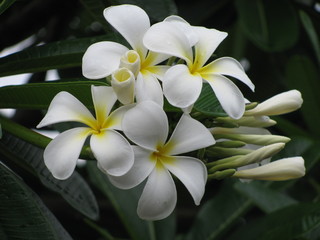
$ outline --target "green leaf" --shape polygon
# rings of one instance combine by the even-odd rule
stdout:
[[[0,163],[0,177],[1,175],[0,184],[0,235],[1,239],[17,239],[42,240],[51,240],[72,239],[70,236],[54,216],[43,203],[39,197],[19,178],[10,170]]]
[[[316,67],[312,61],[308,57],[301,55],[296,55],[290,58],[286,66],[286,82],[290,88],[298,89],[301,93],[304,100],[301,110],[304,119],[308,128],[315,136],[319,136],[320,132],[320,125],[316,123],[320,122],[320,96],[317,89],[320,89],[319,74]]]
[[[168,16],[171,15],[177,14],[177,8],[174,1],[172,0],[112,0],[113,4],[133,4],[138,6],[145,10],[151,19],[155,21],[161,21]]]
[[[242,215],[249,209],[251,205],[251,201],[247,199],[233,189],[232,185],[234,181],[229,179],[221,186],[221,190],[209,200],[203,204],[199,212],[191,229],[187,235],[184,239],[189,240],[193,240],[197,239],[206,240],[216,239],[218,237],[232,226],[239,218]]]
[[[282,51],[290,48],[297,42],[299,33],[299,26],[296,14],[291,2],[288,0],[277,1],[279,0],[236,0],[236,6],[240,23],[246,35],[255,45],[266,51]]]
[[[204,83],[203,86],[200,96],[194,105],[194,109],[199,112],[212,117],[223,117],[227,116],[227,115],[221,106],[212,89],[208,83]]]
[[[297,204],[297,201],[290,197],[278,191],[272,190],[271,188],[267,187],[265,183],[257,182],[258,181],[253,181],[249,183],[243,183],[239,182],[235,184],[235,189],[242,194],[252,200],[255,205],[256,205],[262,210],[267,213],[270,213],[293,204]]]
[[[92,44],[96,42],[103,41],[119,41],[115,34],[111,34],[95,37],[80,39],[75,39],[56,42],[34,47],[28,48],[22,51],[0,58],[0,77],[17,74],[23,73],[38,72],[44,71],[52,69],[61,69],[73,67],[77,66],[81,66],[82,61],[82,57],[87,48]]]
[[[0,4],[0,14],[1,14],[13,4],[16,0],[2,0],[2,2]]]
[[[317,57],[319,65],[320,65],[320,48],[319,39],[315,28],[310,18],[305,12],[300,10],[299,12],[300,14],[300,18],[303,24],[303,26],[309,37],[315,52],[315,56]]]
[[[320,203],[301,203],[281,209],[270,214],[261,217],[252,221],[244,227],[244,226],[238,231],[234,232],[233,237],[227,239],[233,240],[237,239],[256,240],[256,239],[263,240],[270,240],[279,239],[283,240],[302,239],[311,239],[309,238],[303,238],[312,233],[320,227]],[[313,239],[319,239],[319,235]]]
[[[87,168],[91,182],[108,198],[114,209],[117,213],[119,217],[131,238],[130,239],[142,240],[171,239],[173,238],[175,229],[173,222],[172,215],[168,218],[154,223],[145,221],[139,218],[136,211],[138,200],[141,194],[143,185],[140,185],[132,189],[126,190],[122,190],[115,187],[111,184],[106,175],[101,172],[94,163],[89,162],[87,165]]]
[[[95,198],[90,188],[80,174],[75,171],[71,177],[63,181],[55,179],[44,164],[43,155],[43,149],[35,146],[16,137],[5,131],[4,131],[2,139],[0,141],[0,155],[4,160],[12,162],[24,168],[39,177],[40,180],[44,186],[58,193],[73,207],[86,216],[92,219],[97,219],[99,214],[98,206]]]
[[[22,85],[8,86],[0,88],[0,108],[30,109],[47,109],[52,100],[55,95],[61,91],[66,91],[72,94],[88,107],[92,107],[91,85],[106,85],[106,83],[99,81],[57,81],[55,82],[33,83]]]

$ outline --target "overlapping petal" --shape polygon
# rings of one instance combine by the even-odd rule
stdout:
[[[144,101],[139,103],[133,108],[128,111],[124,116],[122,124],[123,131],[128,138],[139,146],[155,151],[157,147],[164,144],[167,138],[168,134],[168,121],[166,115],[162,109],[159,105],[151,101]]]
[[[107,21],[126,39],[133,49],[137,51],[142,59],[142,60],[146,57],[147,49],[143,46],[142,41],[143,36],[150,26],[150,21],[148,16],[144,10],[139,7],[132,5],[126,4],[121,5],[109,7],[104,10],[103,14]]]
[[[128,50],[128,48],[118,43],[106,41],[95,43],[89,46],[84,55],[82,61],[82,72],[84,76],[90,79],[97,79],[106,77],[109,75],[119,67],[120,63],[121,56],[125,54]]]
[[[99,163],[99,167],[103,169],[107,174],[115,176],[119,176],[123,175],[129,171],[132,166],[134,161],[134,157],[132,148],[126,139],[122,135],[115,131],[111,130],[101,131],[99,134],[92,134],[90,141],[90,146],[95,157]]]
[[[104,125],[105,125],[105,127],[109,129],[122,130],[122,120],[125,113],[135,105],[133,104],[128,105],[122,106],[113,111],[109,116],[106,121]]]
[[[227,33],[226,32],[222,32],[215,29],[210,29],[203,27],[193,27],[194,31],[198,34],[199,38],[199,40],[195,46],[195,57],[194,64],[196,65],[195,68],[197,69],[203,66],[212,55],[221,42],[227,37]]]
[[[98,122],[103,122],[103,121],[109,114],[113,106],[117,99],[117,97],[112,87],[102,86],[94,86],[92,85],[91,89],[93,102],[95,110],[96,116],[96,120],[97,118]]]
[[[156,161],[150,161],[150,157],[152,153],[150,150],[147,150],[142,148],[138,146],[133,146],[133,148],[135,159],[134,163],[131,169],[125,175],[117,177],[113,176],[109,176],[109,178],[112,184],[117,187],[123,189],[129,189],[136,186],[146,179],[154,168],[156,163]]]
[[[238,88],[232,81],[221,75],[211,74],[205,74],[207,75],[202,75],[205,80],[209,83],[216,95],[222,107],[227,114],[231,117],[235,119],[237,119],[241,118],[244,112],[245,108],[245,101],[243,96],[241,92]]]
[[[204,164],[199,160],[195,158],[182,156],[176,156],[174,162],[165,164],[165,167],[179,179],[185,186],[188,190],[192,196],[196,205],[199,205],[205,191],[205,186],[207,179],[207,170]]]
[[[166,145],[168,149],[165,153],[169,155],[174,155],[184,153],[203,148],[207,147],[214,144],[215,140],[210,132],[203,124],[187,115],[188,114],[183,114],[175,129]]]
[[[70,121],[75,121],[83,123],[89,126],[93,126],[95,123],[95,119],[88,109],[82,104],[79,100],[69,93],[64,91],[59,93],[55,96],[51,102],[47,112],[45,116],[42,120],[37,126],[37,129],[51,124]]]
[[[169,22],[162,22],[152,25],[146,33],[143,39],[143,43],[144,43],[146,47],[152,51],[178,57],[183,59],[189,64],[191,64],[193,59],[193,55],[189,40],[183,32],[183,31],[178,28],[173,24]]]
[[[143,101],[150,100],[160,105],[158,106],[163,106],[163,95],[162,88],[159,82],[155,76],[151,73],[149,72],[145,72],[145,74],[139,74],[136,81],[136,99],[138,103]]]
[[[58,179],[62,180],[66,179],[71,176],[76,166],[77,161],[79,157],[82,147],[86,139],[91,132],[90,128],[79,127],[81,128],[74,128],[66,131],[60,134],[49,143],[44,152],[44,160],[45,164],[54,177]]]
[[[163,80],[163,90],[164,94],[169,102],[174,106],[181,108],[185,108],[193,104],[198,98],[201,92],[202,86],[202,77],[198,74],[191,74],[187,66],[185,65],[179,64],[170,68],[166,73]]]
[[[173,180],[169,172],[164,168],[154,168],[154,169],[149,176],[148,179],[138,203],[138,207],[137,212],[140,218],[147,220],[159,220],[168,217],[172,212],[176,206],[177,196],[175,185]]]
[[[230,57],[222,57],[212,62],[204,67],[201,71],[206,74],[220,74],[234,77],[238,79],[244,83],[245,83],[253,92],[255,87],[254,85],[248,77],[240,63],[234,59]]]

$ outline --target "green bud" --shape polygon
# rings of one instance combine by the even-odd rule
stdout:
[[[214,172],[216,173],[210,174],[208,176],[208,180],[215,179],[216,179],[220,180],[226,178],[234,176],[232,175],[237,171],[234,169],[228,169],[226,170],[220,171]]]

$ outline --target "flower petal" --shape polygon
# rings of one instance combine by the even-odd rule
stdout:
[[[237,119],[241,118],[244,112],[245,108],[245,102],[244,98],[242,94],[238,88],[232,81],[221,75],[209,74],[205,75],[203,75],[203,78],[208,81],[212,88],[222,107],[227,114],[232,118]]]
[[[166,151],[168,147],[169,152],[165,151],[167,155],[174,155],[193,151],[198,149],[207,147],[214,144],[215,140],[210,132],[203,124],[187,115],[188,114],[183,114],[176,127],[170,139],[165,146]]]
[[[150,27],[150,21],[148,16],[144,10],[134,5],[124,4],[122,5],[109,7],[104,10],[103,14],[107,21],[126,39],[133,49],[137,51],[142,59],[146,57],[147,49],[143,46],[142,39],[144,34]]]
[[[128,111],[124,116],[122,123],[122,127],[125,134],[129,139],[138,145],[149,150],[156,151],[157,147],[164,144],[167,138],[168,134],[168,120],[166,115],[162,108],[157,104],[151,101],[144,101],[139,103],[133,108]]]
[[[199,38],[199,40],[195,46],[195,59],[194,63],[197,65],[196,69],[201,68],[207,61],[212,55],[220,43],[226,38],[228,34],[226,32],[222,32],[215,29],[210,29],[203,27],[193,27],[194,31],[198,34]]]
[[[169,216],[175,208],[177,199],[177,195],[175,185],[173,180],[169,172],[164,168],[154,168],[154,169],[149,176],[146,184],[143,191],[138,203],[138,207],[137,212],[140,218],[147,220],[160,220],[165,218]]]
[[[90,128],[81,127],[68,130],[60,134],[49,143],[44,152],[44,163],[55,178],[62,180],[69,178],[72,174],[76,166],[77,161],[79,157],[82,147],[88,135],[92,132]]]
[[[121,56],[125,54],[129,49],[124,46],[115,42],[103,41],[105,42],[100,42],[92,44],[86,51],[83,57],[82,62],[82,72],[85,77],[91,79],[97,79],[106,77],[118,68],[120,64],[120,60]]]
[[[162,81],[164,76],[166,72],[171,66],[163,65],[158,65],[156,66],[152,66],[145,69],[147,70],[143,71],[142,70],[142,74],[147,74],[149,73],[153,75],[158,79],[161,81]]]
[[[131,71],[126,68],[119,68],[119,69],[114,72],[113,71],[111,82],[112,87],[117,96],[118,100],[123,104],[130,104],[134,102],[135,90],[134,92],[135,86],[135,79],[134,75]]]
[[[161,86],[159,82],[155,76],[149,72],[144,72],[144,74],[139,74],[137,78],[136,87],[136,99],[138,103],[144,101],[149,100],[154,102],[158,104],[162,107],[163,105],[163,94]]]
[[[198,159],[190,157],[180,156],[178,157],[174,157],[175,161],[168,163],[164,163],[165,167],[179,179],[185,186],[188,190],[192,196],[196,205],[199,205],[205,191],[205,186],[207,179],[207,170],[205,165]]]
[[[164,54],[156,52],[150,51],[149,51],[145,60],[142,64],[142,69],[147,68],[151,66],[154,66],[168,59],[171,55]]]
[[[146,47],[152,51],[161,53],[166,54],[170,56],[175,56],[183,59],[189,64],[191,64],[193,59],[192,46],[191,47],[187,36],[178,27],[173,24],[169,22],[162,22],[152,25],[149,29],[144,36],[143,41]]]
[[[42,120],[37,126],[37,128],[41,128],[41,127],[56,123],[70,121],[75,121],[80,122],[92,127],[95,123],[95,119],[88,109],[76,98],[68,92],[59,92],[53,99],[50,104],[50,105],[46,114]]]
[[[146,179],[154,168],[155,167],[156,161],[150,161],[150,156],[152,152],[153,151],[147,150],[138,146],[133,146],[134,154],[134,163],[132,168],[124,175],[118,177],[114,176],[108,176],[112,184],[117,187],[121,189],[128,189],[132,188],[136,186]]]
[[[117,97],[112,87],[102,86],[95,86],[91,86],[92,97],[96,115],[96,118],[98,122],[103,123],[109,114],[111,110],[117,99]]]
[[[233,58],[229,57],[223,57],[216,60],[205,66],[205,67],[201,70],[207,74],[220,74],[229,76],[234,77],[238,79],[244,83],[253,91],[254,91],[255,87],[254,85],[248,77],[245,72],[243,68],[239,62]]]
[[[124,116],[125,113],[130,109],[135,106],[135,104],[132,104],[128,105],[122,106],[113,111],[109,116],[105,125],[108,129],[113,129],[122,131],[122,120]]]
[[[193,104],[198,98],[201,92],[202,86],[202,79],[200,75],[192,75],[189,71],[188,67],[185,65],[179,64],[172,67],[165,73],[162,84],[163,84],[163,90],[164,94],[169,102],[174,106],[181,108],[185,108]]]
[[[106,173],[115,176],[119,176],[123,175],[129,171],[133,164],[134,160],[134,156],[132,148],[126,139],[120,134],[115,131],[111,130],[106,130],[96,134],[91,135],[90,144],[93,153],[95,157],[99,163],[99,167],[103,169]]]

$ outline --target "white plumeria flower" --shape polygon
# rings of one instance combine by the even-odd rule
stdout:
[[[161,86],[157,78],[161,79],[165,72],[170,66],[157,65],[168,58],[168,55],[153,52],[149,51],[142,43],[142,39],[145,33],[150,27],[150,21],[148,16],[144,10],[136,6],[124,4],[125,5],[113,6],[105,9],[103,13],[107,21],[125,38],[132,48],[132,51],[125,46],[118,43],[107,41],[99,42],[92,45],[88,48],[83,57],[82,67],[83,75],[90,79],[97,79],[107,77],[120,67],[128,68],[137,79],[135,90],[137,101],[150,100],[157,102],[161,107],[163,104],[163,95]]]
[[[282,159],[272,162],[266,164],[259,167],[243,170],[239,170],[232,176],[244,179],[269,180],[270,181],[280,181],[298,178],[303,177],[305,174],[304,158],[300,157],[292,157],[290,158],[286,158]]]
[[[170,173],[176,176],[185,186],[192,196],[196,205],[199,205],[201,199],[204,193],[207,176],[207,171],[205,165],[198,159],[186,156],[175,156],[180,154],[192,151],[209,146],[216,142],[206,127],[199,122],[193,119],[188,114],[183,114],[174,131],[170,139],[166,142],[169,129],[168,124],[168,120],[165,113],[160,106],[150,101],[145,101],[138,104],[127,112],[123,119],[123,130],[126,136],[138,146],[133,146],[135,157],[134,165],[127,174],[119,177],[109,176],[110,181],[116,186],[122,189],[128,189],[136,186],[147,178],[146,184],[139,201],[137,210],[138,214],[142,219],[151,220],[159,220],[168,216],[173,210],[176,204],[177,196],[175,185]]]
[[[234,59],[229,57],[223,57],[206,64],[206,63],[218,46],[228,34],[217,30],[203,27],[191,26],[184,20],[176,15],[168,18],[163,22],[155,24],[147,31],[144,37],[144,43],[147,48],[153,51],[165,54],[170,54],[185,60],[186,64],[178,64],[170,68],[165,74],[162,81],[164,94],[170,103],[176,107],[185,108],[191,106],[198,98],[201,92],[203,79],[209,83],[223,108],[230,117],[237,119],[243,115],[245,108],[245,100],[242,94],[236,85],[223,75],[231,76],[238,79],[254,90],[254,86],[251,81],[245,73],[240,63]],[[195,42],[194,55],[192,47]]]
[[[108,174],[116,176],[122,175],[128,172],[133,165],[134,157],[132,148],[126,139],[119,133],[114,130],[121,130],[121,125],[123,114],[131,107],[127,106],[118,108],[110,114],[112,108],[117,99],[116,95],[111,87],[101,86],[96,87],[92,85],[91,89],[96,118],[91,113],[77,98],[67,92],[60,92],[55,96],[50,105],[47,113],[37,127],[38,128],[56,123],[62,122],[73,121],[82,123],[88,126],[70,129],[60,134],[49,143],[44,152],[44,162],[55,178],[60,179],[66,179],[71,176],[74,170],[82,148],[87,137],[91,135],[90,142],[90,146],[94,156],[97,160],[99,168]]]

